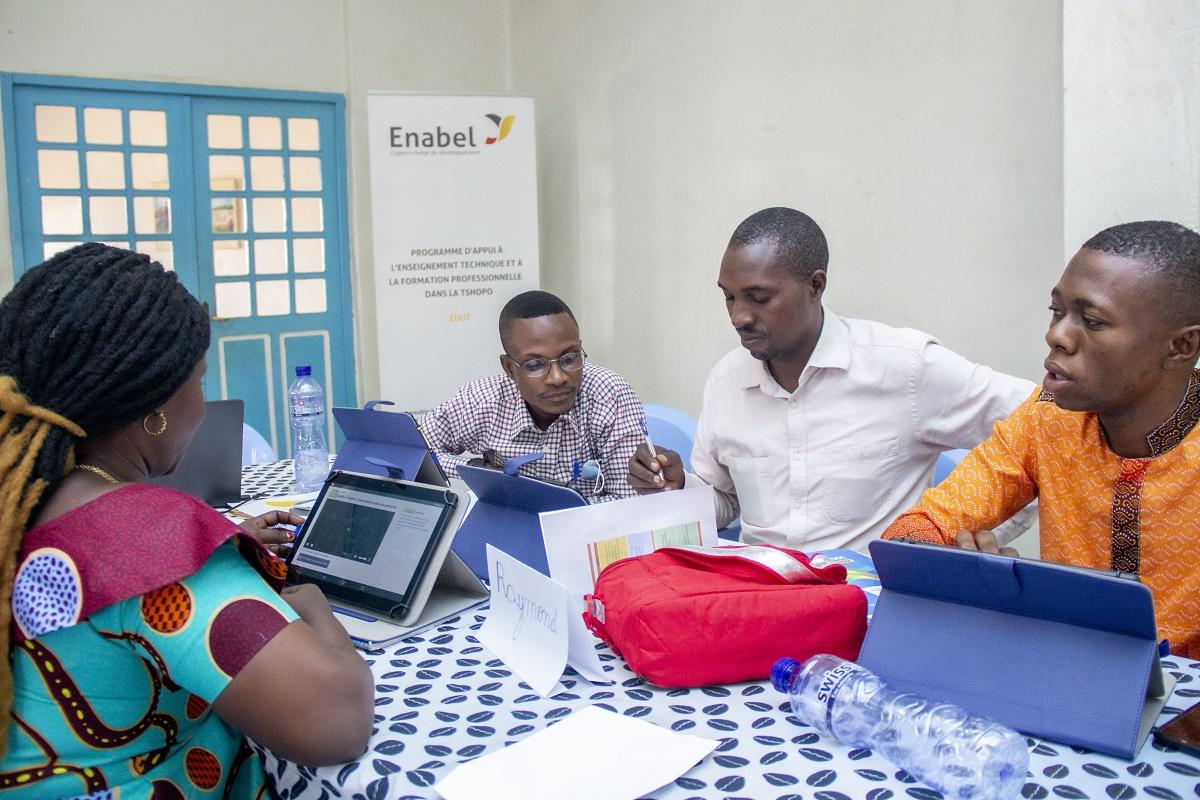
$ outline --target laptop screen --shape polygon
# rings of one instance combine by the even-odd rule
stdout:
[[[241,457],[244,407],[242,400],[206,401],[204,419],[196,431],[187,450],[173,472],[150,480],[154,484],[175,488],[214,506],[234,504],[241,499]]]
[[[403,614],[437,544],[446,529],[459,498],[450,490],[335,470],[327,482],[300,531],[289,558],[290,579],[318,584],[327,594],[395,617]]]

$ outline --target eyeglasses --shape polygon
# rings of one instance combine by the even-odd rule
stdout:
[[[552,364],[557,363],[562,371],[573,372],[582,369],[587,355],[582,349],[563,353],[559,358],[549,359],[538,357],[529,359],[523,362],[519,362],[504,353],[504,357],[521,368],[528,377],[542,377],[549,373]]]

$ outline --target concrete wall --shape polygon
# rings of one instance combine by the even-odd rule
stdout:
[[[180,0],[123,3],[9,0],[0,6],[0,70],[340,92],[347,96],[353,285],[368,286],[372,262],[364,98],[371,89],[532,93],[538,102],[543,284],[576,306],[593,357],[625,373],[645,398],[697,412],[704,373],[734,341],[715,288],[716,267],[729,232],[747,214],[765,205],[790,204],[812,213],[829,234],[832,251],[830,305],[841,313],[921,327],[972,357],[1021,374],[1036,374],[1040,301],[1062,250],[1061,41],[1059,6],[1038,0],[997,6],[945,1],[902,4],[795,2],[711,3],[671,2],[387,2],[383,0],[216,2],[198,8]],[[372,396],[379,386],[373,297],[356,290],[354,304],[360,395]],[[0,237],[0,289],[12,283],[7,225]],[[8,212],[0,182],[0,215]],[[136,40],[124,32],[136,20]]]
[[[573,301],[592,355],[627,375],[644,399],[698,411],[704,374],[735,341],[715,283],[724,244],[740,219],[764,206],[789,205],[809,212],[825,229],[832,247],[828,305],[839,313],[924,329],[973,359],[1031,378],[1040,377],[1045,297],[1062,267],[1061,5],[1040,0],[988,4],[947,0],[895,3],[778,0],[743,3],[617,0],[600,4],[512,0],[513,87],[538,98],[543,284]]]
[[[626,374],[645,398],[697,411],[703,374],[734,341],[714,284],[726,237],[743,216],[765,205],[790,204],[813,213],[829,234],[832,256],[829,304],[839,312],[924,328],[973,358],[1035,378],[1041,350],[1042,300],[1063,262],[1090,233],[1118,221],[1161,216],[1200,226],[1200,0],[1074,0],[993,4],[936,0],[895,4],[765,0],[736,4],[676,0],[589,2],[447,0],[266,0],[196,4],[175,0],[89,3],[64,0],[0,1],[0,70],[112,78],[340,92],[347,98],[353,285],[369,286],[371,245],[364,99],[369,89],[532,93],[538,102],[543,284],[574,303],[593,355]],[[378,386],[373,297],[356,290],[354,303],[360,393],[371,396]],[[0,179],[0,292],[13,280],[4,184]]]
[[[1167,219],[1200,229],[1200,0],[1163,0],[1153,3],[1132,3],[1119,0],[1065,0],[1063,49],[1064,77],[1064,207],[1065,253],[1069,258],[1088,237],[1113,224],[1143,219]]]

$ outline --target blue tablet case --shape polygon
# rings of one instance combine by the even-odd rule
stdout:
[[[453,549],[475,575],[486,581],[488,575],[485,545],[489,543],[549,577],[549,570],[540,526],[539,513],[587,505],[585,499],[574,489],[519,475],[482,467],[460,466],[457,473],[478,498],[454,538]]]
[[[858,661],[896,688],[956,704],[1028,734],[1128,759],[1135,757],[1172,689],[1175,679],[1162,673],[1150,590],[1135,578],[1062,565],[942,547],[887,541],[872,541],[868,548],[883,587]]]
[[[333,407],[333,415],[345,438],[332,469],[384,476],[437,486],[448,486],[447,480],[431,451],[413,416],[406,412],[389,412],[375,409],[381,405],[391,405],[390,401],[370,401],[361,409],[342,407]]]

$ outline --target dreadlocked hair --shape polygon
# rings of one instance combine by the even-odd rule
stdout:
[[[88,243],[70,249],[27,271],[0,304],[0,657],[0,755],[6,750],[14,683],[9,658],[12,592],[17,555],[24,531],[40,505],[74,467],[74,445],[79,438],[114,431],[160,408],[185,382],[208,348],[210,333],[207,312],[167,270],[146,256],[98,243]]]

